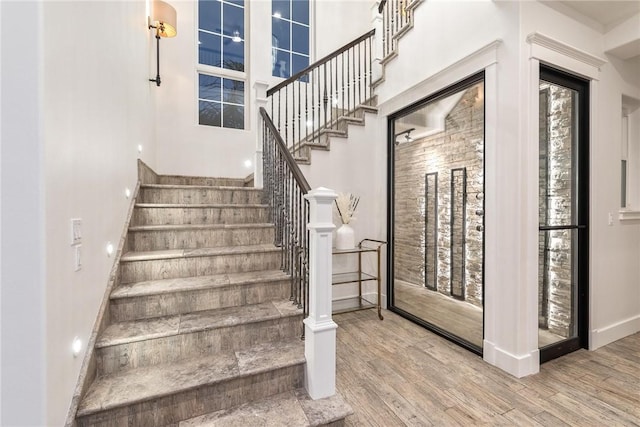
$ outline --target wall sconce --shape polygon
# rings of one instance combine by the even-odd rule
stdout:
[[[149,29],[156,29],[157,55],[157,75],[155,79],[149,79],[149,81],[155,82],[158,87],[161,83],[160,72],[160,58],[159,43],[161,37],[169,38],[177,36],[177,15],[175,9],[170,5],[164,1],[156,0],[153,4],[153,19],[148,26]]]

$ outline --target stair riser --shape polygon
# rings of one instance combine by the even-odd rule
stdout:
[[[236,378],[229,381],[179,393],[169,396],[139,403],[135,403],[124,407],[104,411],[78,418],[78,427],[113,427],[156,426],[175,425],[180,421],[207,413],[230,408],[241,404],[298,388],[303,386],[304,372],[304,363],[250,376]]]
[[[129,369],[178,361],[184,358],[211,354],[224,350],[243,350],[258,344],[287,340],[301,336],[302,328],[302,316],[299,315],[234,326],[182,334],[96,349],[97,372],[98,376]]]
[[[210,275],[217,274],[279,269],[281,264],[281,255],[279,251],[272,252],[244,253],[210,256],[138,261],[121,262],[121,283],[129,283],[142,281]]]
[[[133,219],[133,225],[169,225],[192,224],[236,224],[265,223],[269,222],[268,217],[268,212],[266,207],[246,208],[148,208],[138,207],[134,210]]]
[[[169,188],[141,188],[138,203],[163,203],[186,204],[260,204],[262,195],[261,191],[237,189],[217,189],[177,188],[173,189]]]
[[[252,283],[217,288],[140,297],[124,298],[111,300],[110,305],[111,317],[114,322],[118,322],[173,315],[213,309],[261,303],[270,301],[287,299],[290,294],[290,279],[280,281]]]
[[[181,230],[166,230],[130,231],[128,237],[130,251],[148,251],[174,249],[191,249],[243,245],[252,245],[274,243],[274,227],[228,228]]]
[[[188,185],[211,186],[224,186],[245,187],[245,178],[220,178],[198,177],[176,176],[159,176],[157,184],[170,185]]]

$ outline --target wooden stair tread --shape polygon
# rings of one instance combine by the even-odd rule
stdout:
[[[347,405],[339,394],[329,397],[316,400],[312,400],[303,388],[267,397],[258,401],[248,403],[232,408],[214,412],[180,422],[178,427],[231,427],[257,425],[305,426],[322,426],[340,420],[354,413],[352,409]]]
[[[96,343],[96,348],[101,348],[164,337],[253,323],[282,318],[301,315],[303,311],[287,300],[248,305],[230,307],[163,317],[121,322],[112,324],[103,331]]]
[[[250,192],[261,192],[262,188],[249,187],[223,186],[194,185],[180,184],[141,184],[139,188],[146,189],[179,189],[183,190],[188,189],[200,189],[223,190],[243,191]]]
[[[138,368],[100,377],[95,380],[80,403],[77,416],[82,417],[102,411],[126,406],[135,403],[142,402],[237,378],[244,377],[304,363],[304,343],[300,338],[283,342],[261,344],[246,350],[222,352],[166,364]]]
[[[269,223],[219,223],[215,224],[173,224],[151,225],[141,225],[129,227],[129,231],[177,231],[188,230],[211,229],[235,229],[268,228],[273,228],[275,224]]]
[[[214,256],[250,253],[265,253],[282,251],[281,249],[272,244],[260,244],[259,245],[231,246],[191,249],[173,249],[152,251],[128,252],[122,255],[121,262],[128,262],[154,260],[197,257]]]
[[[280,270],[268,270],[264,271],[233,273],[205,276],[198,276],[183,278],[153,280],[126,284],[121,285],[112,292],[110,296],[112,300],[116,299],[145,296],[158,295],[170,293],[216,288],[254,283],[264,283],[274,281],[290,279],[290,276]]]
[[[244,209],[256,208],[257,209],[265,209],[269,207],[267,204],[236,204],[222,203],[200,204],[178,203],[136,203],[135,208],[163,208],[176,209],[180,208],[197,209],[199,208],[204,209],[210,208],[211,209],[237,208]]]

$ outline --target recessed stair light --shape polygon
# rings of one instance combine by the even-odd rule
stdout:
[[[110,257],[113,253],[114,251],[114,247],[112,243],[110,242],[108,242],[106,248],[107,255]]]
[[[74,357],[77,357],[80,353],[82,349],[82,342],[80,338],[76,336],[73,340],[72,345],[72,353]]]

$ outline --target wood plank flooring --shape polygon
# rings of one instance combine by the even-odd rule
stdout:
[[[395,306],[451,333],[479,347],[483,345],[483,310],[467,302],[458,300],[420,286],[396,279],[394,284],[395,288]],[[543,347],[564,339],[546,330],[539,329],[539,346]]]
[[[384,311],[385,321],[379,321],[373,310],[334,315],[338,325],[337,366],[337,388],[356,413],[347,419],[347,426],[447,426],[452,425],[555,426],[640,426],[640,332],[592,352],[581,350],[542,365],[540,374],[518,379],[486,363],[479,357],[388,311]]]

